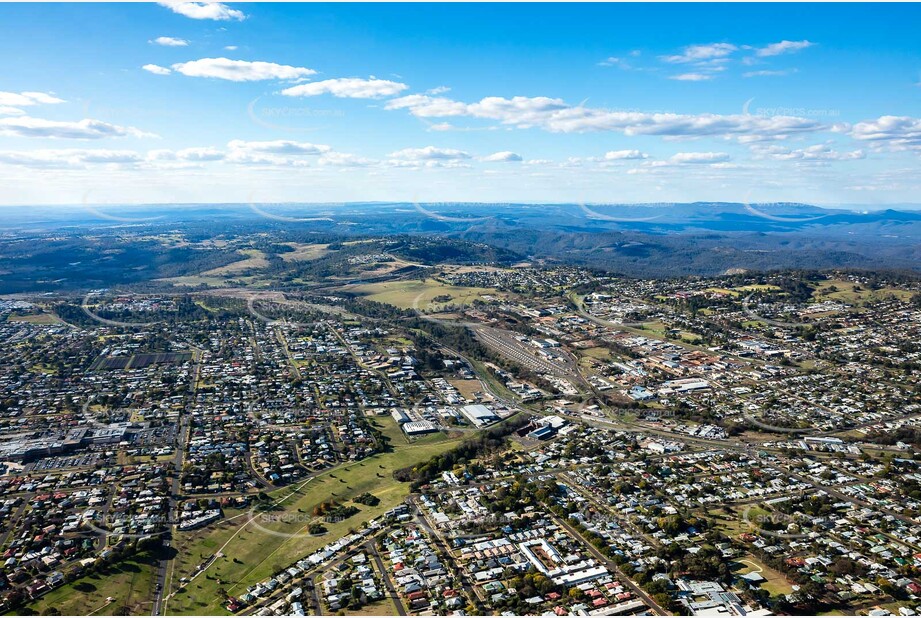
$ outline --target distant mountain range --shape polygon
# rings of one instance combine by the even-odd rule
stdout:
[[[921,271],[921,210],[907,207],[876,209],[829,208],[797,203],[754,204],[718,202],[651,204],[520,204],[374,202],[339,204],[190,204],[163,205],[7,208],[0,219],[0,240],[113,234],[120,236],[173,231],[194,234],[195,238],[265,234],[281,242],[312,233],[343,237],[409,235],[442,236],[483,243],[528,259],[584,265],[639,276],[712,275],[735,269],[828,268],[895,269]]]

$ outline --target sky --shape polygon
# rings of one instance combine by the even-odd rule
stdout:
[[[191,2],[172,1],[132,4],[0,4],[0,205],[61,204],[339,202],[371,201],[641,203],[715,201],[878,205],[921,202],[921,5],[912,4],[294,4]]]

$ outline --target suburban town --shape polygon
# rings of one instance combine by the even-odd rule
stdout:
[[[46,296],[2,301],[0,327],[2,570],[0,597],[5,611],[48,614],[431,615],[752,615],[841,613],[909,616],[921,611],[921,346],[921,285],[915,280],[854,272],[749,274],[666,280],[627,279],[573,267],[442,265],[403,270],[399,259],[370,247],[348,259],[351,267],[389,272],[383,281],[284,294],[225,287],[177,294],[98,289],[82,298]]]

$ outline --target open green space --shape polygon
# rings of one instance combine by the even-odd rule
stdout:
[[[740,567],[735,573],[737,575],[742,575],[757,571],[766,581],[759,586],[773,596],[792,593],[793,589],[791,584],[783,574],[769,567],[752,555],[749,554],[742,558],[737,560],[734,564]]]
[[[178,534],[174,544],[181,554],[188,557],[187,563],[177,568],[173,588],[179,585],[178,578],[191,576],[194,567],[219,551],[223,554],[204,573],[186,585],[185,589],[170,600],[167,611],[173,614],[202,614],[225,613],[221,589],[232,595],[241,594],[251,585],[269,577],[279,570],[314,552],[321,547],[361,527],[362,522],[378,517],[404,500],[409,491],[409,485],[395,480],[392,475],[395,470],[423,462],[459,444],[459,439],[436,434],[413,444],[396,446],[393,452],[376,455],[365,460],[334,468],[298,486],[280,489],[269,495],[274,500],[282,500],[275,511],[255,515],[254,521],[246,514],[236,520],[190,534]],[[350,498],[369,491],[381,501],[375,506],[356,505],[361,512],[341,521],[323,524],[328,531],[321,535],[309,535],[306,528],[313,518],[314,508],[324,502],[337,501],[351,506]]]
[[[36,314],[30,314],[22,315],[12,314],[8,315],[7,320],[9,322],[22,322],[40,325],[46,325],[63,324],[62,320],[55,315],[46,313],[40,313]]]
[[[873,289],[845,280],[820,281],[813,293],[813,298],[818,301],[832,300],[854,305],[861,305],[872,302],[877,302],[894,298],[904,301],[910,300],[913,295],[912,291],[888,287]]]
[[[495,290],[488,288],[455,286],[446,284],[433,279],[427,279],[423,281],[416,280],[404,281],[392,281],[358,285],[351,288],[351,290],[363,295],[370,300],[390,304],[404,309],[415,308],[422,310],[436,310],[449,305],[468,305],[485,295],[503,295]],[[446,298],[443,300],[434,300],[442,297]]]
[[[104,571],[87,576],[53,590],[29,605],[29,609],[40,614],[47,614],[52,607],[61,615],[100,615],[149,614],[151,610],[157,562],[157,556],[152,551],[144,551],[131,558],[110,566]],[[111,602],[106,600],[112,598]]]

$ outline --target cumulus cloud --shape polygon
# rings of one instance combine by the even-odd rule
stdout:
[[[151,161],[180,161],[201,163],[202,162],[219,161],[225,158],[224,152],[214,147],[193,147],[177,150],[170,150],[166,149],[156,150],[152,150],[147,153],[146,160]]]
[[[693,45],[685,47],[679,55],[671,55],[662,57],[663,60],[670,63],[681,63],[698,62],[724,58],[730,55],[738,49],[735,45],[724,43],[712,43],[714,44]]]
[[[169,47],[183,47],[188,46],[189,42],[186,40],[179,38],[165,36],[161,36],[148,42],[152,44]]]
[[[850,127],[839,127],[838,130],[847,132],[854,138],[862,141],[866,141],[878,147],[887,147],[893,150],[921,150],[921,119],[904,116],[883,116],[877,119],[860,122]]]
[[[120,150],[48,149],[41,149],[28,151],[0,151],[0,163],[31,168],[82,168],[89,164],[133,164],[141,162],[143,159],[137,152]]]
[[[142,69],[151,73],[158,75],[167,75],[171,74],[171,70],[168,68],[153,64],[147,64],[142,66]]]
[[[761,57],[770,57],[789,53],[793,53],[805,49],[815,44],[807,40],[794,41],[783,40],[777,43],[770,44],[764,47],[756,49],[756,56]]]
[[[318,163],[322,166],[347,167],[364,167],[374,164],[373,160],[347,153],[329,152],[324,154],[318,159]]]
[[[718,152],[679,152],[668,159],[671,163],[680,165],[687,164],[710,164],[726,162],[730,160],[730,156],[726,153]]]
[[[18,93],[12,92],[0,91],[0,106],[7,106],[15,108],[32,106],[42,104],[55,104],[64,103],[65,101],[50,94],[41,92],[22,92]]]
[[[345,98],[376,98],[396,95],[409,87],[405,84],[393,81],[378,79],[373,77],[369,79],[353,78],[342,78],[332,79],[298,85],[282,90],[282,94],[288,96],[315,96],[323,94],[331,94],[336,97]]]
[[[228,151],[225,157],[227,162],[238,164],[280,166],[295,167],[306,167],[310,164],[304,157],[325,155],[332,152],[331,146],[289,140],[255,141],[234,140],[228,143]]]
[[[412,161],[441,160],[461,160],[470,159],[471,155],[464,151],[453,149],[443,149],[432,146],[421,148],[408,148],[397,151],[389,155],[390,158]]]
[[[837,151],[825,144],[818,144],[800,149],[790,149],[779,146],[755,147],[751,150],[756,158],[765,158],[779,160],[825,161],[857,160],[865,158],[864,150],[857,150],[846,152]]]
[[[177,156],[180,160],[204,162],[205,161],[216,161],[224,158],[224,153],[216,148],[210,147],[200,147],[196,148],[188,148],[177,151]]]
[[[237,82],[257,81],[274,79],[283,80],[299,79],[315,74],[314,70],[307,68],[284,65],[268,62],[233,60],[221,57],[219,58],[206,58],[172,65],[172,69],[186,76],[222,79]]]
[[[465,117],[493,120],[505,125],[521,128],[537,127],[551,132],[568,133],[611,131],[632,135],[654,135],[677,138],[716,137],[733,137],[747,141],[779,139],[798,134],[814,132],[826,128],[815,119],[779,115],[765,116],[761,115],[675,114],[612,111],[604,109],[570,105],[562,100],[544,97],[515,97],[508,99],[497,97],[487,97],[476,103],[465,103],[442,97],[431,97],[424,95],[409,95],[389,101],[385,107],[389,109],[403,109],[420,118]]]
[[[385,109],[407,109],[414,115],[418,117],[440,117],[468,115],[468,108],[466,104],[443,97],[435,97],[426,95],[414,94],[391,100],[385,105]]]
[[[317,155],[326,153],[332,150],[330,146],[287,140],[261,141],[252,141],[234,140],[228,143],[229,148],[235,150],[245,150],[251,152],[285,155]]]
[[[483,161],[488,162],[520,162],[524,159],[519,155],[510,151],[501,151],[489,155],[482,158]]]
[[[604,154],[604,161],[627,160],[647,159],[649,155],[638,150],[619,150],[617,151],[609,151]]]
[[[243,12],[229,7],[221,2],[207,1],[163,0],[159,0],[158,4],[167,7],[175,13],[194,19],[201,20],[230,21],[232,20],[241,21],[246,17]]]
[[[86,140],[110,137],[156,137],[151,134],[132,127],[125,127],[91,119],[85,119],[78,121],[56,121],[25,116],[0,119],[0,135],[24,137],[72,139],[81,139]]]

